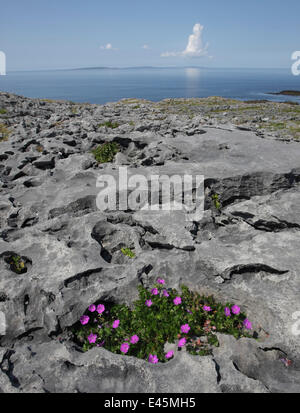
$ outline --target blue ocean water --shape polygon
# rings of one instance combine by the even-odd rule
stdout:
[[[75,102],[104,103],[117,101],[123,98],[143,98],[153,101],[157,101],[167,98],[183,98],[219,96],[244,100],[265,99],[276,101],[292,100],[300,102],[300,97],[278,96],[268,94],[268,92],[275,92],[283,90],[300,90],[300,76],[293,76],[291,70],[283,69],[213,69],[191,68],[132,68],[128,69],[91,69],[46,71],[8,72],[6,76],[0,76],[0,90],[14,93],[28,97],[70,100]]]

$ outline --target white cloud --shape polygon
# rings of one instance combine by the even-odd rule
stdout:
[[[188,44],[184,52],[183,53],[185,56],[198,57],[202,56],[207,54],[208,45],[207,43],[204,47],[203,45],[202,36],[202,32],[204,28],[200,23],[196,23],[198,24],[195,24],[193,30],[193,34],[189,36],[189,39]]]
[[[115,48],[113,48],[111,43],[107,43],[106,45],[102,46],[100,46],[100,49],[105,50],[118,50]]]
[[[149,46],[146,44],[145,44],[141,47],[144,49],[149,49]]]
[[[177,56],[186,57],[199,57],[207,55],[208,43],[204,46],[203,44],[202,37],[202,33],[204,28],[205,27],[198,23],[194,25],[193,30],[193,34],[189,35],[188,43],[185,50],[181,52],[165,52],[161,54],[161,57],[173,57]]]
[[[163,52],[165,53],[161,53],[161,57],[171,57],[178,56],[182,56],[182,52]]]

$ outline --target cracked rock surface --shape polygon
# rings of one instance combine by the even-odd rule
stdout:
[[[202,112],[193,106],[193,118],[184,111],[167,111],[168,105],[132,100],[102,105],[76,104],[25,98],[0,92],[0,107],[7,112],[0,115],[0,124],[5,125],[0,142],[0,392],[288,392],[300,392],[300,253],[300,142],[283,140],[274,135],[245,130],[230,122],[220,125],[207,120]],[[137,297],[137,285],[150,286],[162,274],[169,287],[179,288],[182,283],[201,293],[212,294],[220,301],[231,301],[239,305],[252,321],[258,338],[237,340],[227,335],[219,335],[220,346],[214,349],[212,356],[192,356],[181,350],[170,363],[153,365],[142,360],[113,354],[102,348],[96,348],[86,353],[81,353],[72,340],[69,328],[74,325],[90,304],[101,301],[131,304]],[[139,173],[145,176],[182,174],[205,175],[205,211],[202,218],[188,222],[182,212],[112,211],[100,212],[97,207],[97,179],[102,173],[117,176],[119,166],[128,166],[128,177]],[[112,163],[98,165],[90,151],[104,142],[118,142],[120,150]],[[9,264],[11,256],[20,256],[25,267],[19,273]],[[135,252],[135,258],[131,259],[120,252],[126,247]],[[219,194],[220,208],[215,207],[211,194]],[[114,129],[104,125],[109,121],[118,124]]]

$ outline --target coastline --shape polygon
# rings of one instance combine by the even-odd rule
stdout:
[[[169,70],[157,68],[153,69],[146,68],[132,69],[93,69],[23,72],[8,72],[7,76],[0,78],[0,90],[4,90],[33,98],[68,99],[77,102],[87,102],[101,104],[113,102],[126,98],[142,98],[157,102],[169,98],[185,98],[217,96],[221,94],[225,99],[252,100],[264,100],[279,101],[290,100],[300,103],[299,96],[288,96],[267,94],[266,91],[276,92],[286,90],[298,90],[298,81],[288,70],[277,71],[267,70],[227,69],[223,71],[221,69],[179,68],[175,67]]]

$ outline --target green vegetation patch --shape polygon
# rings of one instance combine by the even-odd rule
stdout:
[[[283,122],[271,122],[273,123],[269,123],[268,126],[269,128],[277,130],[280,129],[278,130],[284,129],[286,128],[286,124]]]
[[[134,252],[130,251],[132,250],[128,248],[121,248],[121,252],[126,256],[130,258],[135,258],[135,256]]]
[[[212,194],[212,199],[215,207],[216,209],[220,209],[221,208],[221,204],[219,199],[219,195],[218,194],[214,194],[213,196]]]
[[[79,113],[79,108],[73,103],[71,103],[70,107],[71,113],[75,115]]]
[[[107,142],[99,146],[93,150],[92,149],[92,153],[98,163],[103,163],[112,162],[114,158],[114,157],[119,151],[119,146],[117,143],[113,142]]]
[[[167,289],[163,279],[158,279],[151,291],[142,286],[138,287],[139,297],[132,308],[122,304],[111,304],[103,303],[90,305],[73,329],[75,341],[82,346],[83,350],[87,351],[96,346],[105,348],[113,353],[134,356],[148,361],[153,364],[160,362],[166,362],[174,356],[174,350],[166,351],[165,344],[172,344],[175,351],[186,347],[187,351],[194,355],[204,355],[211,354],[214,346],[220,345],[216,333],[230,334],[237,339],[244,337],[254,337],[249,333],[252,328],[252,324],[238,306],[231,303],[222,304],[215,301],[214,296],[204,296],[190,290],[185,286],[181,286],[181,294],[175,289]]]
[[[11,132],[4,124],[0,123],[0,141],[6,141],[8,138]]]
[[[6,256],[5,260],[10,266],[11,271],[15,272],[17,274],[22,274],[27,272],[26,262],[25,262],[23,258],[18,255],[11,255],[7,257]]]
[[[114,129],[118,128],[120,125],[119,123],[110,121],[109,121],[102,123],[98,125],[99,129],[101,127],[105,127],[109,128]]]

